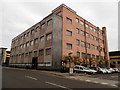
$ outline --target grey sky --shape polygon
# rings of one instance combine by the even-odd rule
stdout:
[[[0,36],[2,36],[2,40],[0,37],[0,47],[7,47],[9,51],[10,50],[12,37],[13,38],[24,31],[28,28],[30,27],[41,20],[49,14],[51,13],[51,11],[61,4],[63,3],[65,4],[77,12],[77,14],[90,22],[95,25],[101,28],[101,27],[106,26],[107,30],[108,38],[109,50],[112,51],[118,50],[118,5],[117,1],[115,2],[111,2],[114,0],[110,0],[110,2],[107,1],[109,0],[105,0],[108,2],[102,2],[104,1],[98,2],[86,2],[89,0],[85,0],[85,2],[79,1],[80,0],[76,1],[76,0],[74,2],[69,0],[69,2],[67,1],[51,0],[51,2],[47,0],[43,1],[37,2],[37,0],[33,0],[35,1],[29,2],[22,1],[17,2],[13,1],[12,2],[4,1],[6,2],[1,2],[0,14],[1,17],[0,18],[2,20],[1,24],[2,23],[1,29]]]

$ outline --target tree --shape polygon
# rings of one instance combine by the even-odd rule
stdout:
[[[91,56],[89,59],[89,62],[90,68],[93,63],[93,58]]]
[[[77,65],[81,64],[80,63],[80,58],[76,56],[72,56],[74,64]]]

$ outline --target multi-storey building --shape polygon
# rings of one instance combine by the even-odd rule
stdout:
[[[5,64],[6,58],[6,49],[8,48],[0,48],[0,64],[1,66],[4,62]]]
[[[60,69],[61,67],[61,59],[64,55],[68,55],[68,53],[72,52],[72,55],[76,55],[81,58],[87,58],[91,57],[96,58],[97,61],[99,58],[103,58],[104,59],[109,60],[108,46],[107,41],[106,31],[106,27],[102,27],[102,29],[101,29],[98,27],[97,27],[91,23],[79,16],[75,11],[63,4],[61,5],[52,11],[52,13],[46,17],[41,21],[31,27],[27,30],[22,33],[13,39],[12,38],[11,51],[11,57],[10,64],[13,65],[25,65],[30,66],[32,65],[36,67],[37,66],[41,68],[43,67],[53,69]]]
[[[120,67],[120,51],[111,51],[110,53],[109,51],[110,61],[111,67]]]

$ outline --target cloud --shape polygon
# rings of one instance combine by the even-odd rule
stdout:
[[[77,12],[78,16],[79,15],[93,24],[100,27],[106,26],[107,27],[108,41],[109,45],[109,49],[110,51],[114,50],[118,50],[118,25],[117,21],[118,19],[118,12],[117,2],[83,2],[79,1],[79,2],[75,0],[73,3],[73,1],[69,2],[64,0],[51,2],[50,1],[46,1],[44,0],[40,2],[35,2],[35,0],[31,2],[28,1],[26,2],[23,1],[15,2],[3,2],[4,6],[0,9],[0,16],[2,13],[2,40],[0,40],[0,45],[3,46],[8,47],[10,50],[10,46],[12,38],[13,38],[27,29],[36,23],[40,21],[45,17],[50,14],[52,10],[59,6],[59,5],[63,3],[70,7]]]

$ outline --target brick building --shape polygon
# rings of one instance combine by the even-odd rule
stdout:
[[[11,50],[11,54],[10,65],[25,66],[23,65],[36,67],[40,68],[59,69],[61,68],[61,59],[64,55],[68,55],[68,53],[72,52],[72,55],[76,55],[80,58],[82,59],[91,57],[96,59],[97,60],[101,59],[99,58],[105,59],[109,61],[109,57],[107,40],[106,31],[106,27],[102,27],[102,29],[101,29],[98,27],[97,27],[91,23],[79,16],[75,11],[63,4],[61,5],[52,11],[52,13],[46,17],[41,21],[31,27],[27,30],[22,33],[16,37],[12,39]]]
[[[109,52],[110,61],[111,67],[120,67],[120,51],[113,51]]]

